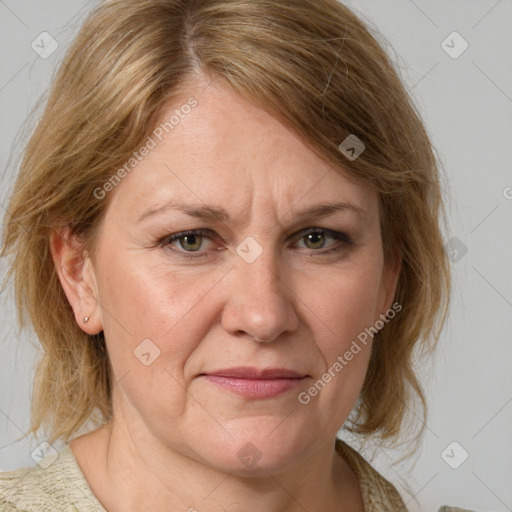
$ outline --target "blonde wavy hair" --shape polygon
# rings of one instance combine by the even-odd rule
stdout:
[[[80,329],[58,279],[50,251],[50,235],[54,230],[68,227],[92,254],[97,232],[110,201],[97,199],[95,193],[149,136],[164,108],[185,92],[191,79],[200,75],[213,79],[257,104],[287,125],[314,151],[356,181],[375,188],[378,194],[385,261],[401,258],[401,269],[395,299],[404,309],[376,335],[365,383],[347,426],[352,432],[392,440],[407,426],[411,402],[420,403],[425,417],[427,404],[415,371],[417,352],[429,353],[437,343],[449,307],[450,269],[441,231],[446,218],[443,202],[441,176],[432,145],[417,110],[376,31],[335,0],[109,0],[92,10],[65,56],[49,92],[44,111],[26,146],[7,212],[1,254],[9,257],[9,276],[13,278],[20,326],[31,322],[42,348],[35,376],[30,433],[44,429],[50,442],[58,439],[69,440],[93,418],[99,425],[112,417],[111,371],[103,333],[90,337]],[[357,159],[350,161],[337,147],[352,133],[367,146]]]

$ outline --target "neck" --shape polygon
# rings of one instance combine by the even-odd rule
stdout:
[[[108,512],[150,510],[156,512],[174,510],[186,512],[218,512],[235,509],[239,512],[301,512],[305,510],[356,511],[363,510],[357,479],[348,465],[334,450],[334,441],[324,445],[311,457],[298,461],[294,466],[278,472],[261,471],[250,474],[228,473],[207,465],[180,451],[169,449],[150,436],[134,435],[119,422],[105,426],[72,442],[73,451],[93,491]]]

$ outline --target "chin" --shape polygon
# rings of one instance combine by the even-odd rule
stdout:
[[[255,418],[250,423],[250,427],[236,429],[236,433],[231,431],[232,436],[227,435],[204,437],[210,440],[200,454],[204,463],[225,472],[240,476],[250,477],[266,476],[283,472],[297,464],[314,441],[314,439],[309,440],[307,434],[298,430],[294,433],[284,421],[278,426],[274,423],[270,429],[270,422]]]

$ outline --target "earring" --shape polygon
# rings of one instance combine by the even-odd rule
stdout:
[[[89,316],[87,316],[83,318],[83,323],[87,323],[89,320]]]

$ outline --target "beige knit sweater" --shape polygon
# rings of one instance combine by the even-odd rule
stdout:
[[[38,466],[0,473],[0,512],[106,512],[90,488],[68,444],[60,451],[56,460],[44,470],[44,458]],[[358,453],[343,441],[336,439],[336,451],[342,455],[357,476],[360,484],[364,504],[365,512],[385,512],[408,511],[394,486],[385,479]],[[456,508],[444,507],[438,512],[472,512]]]

